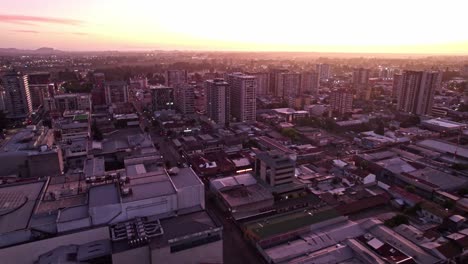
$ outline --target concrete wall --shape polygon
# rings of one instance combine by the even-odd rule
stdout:
[[[161,214],[175,211],[177,208],[177,195],[175,194],[170,195],[158,197],[142,200],[124,203],[122,203],[123,214],[122,217],[127,217],[124,219],[119,218],[112,222],[116,222],[140,216],[147,216]]]
[[[145,246],[133,249],[132,249],[118,253],[112,255],[112,264],[126,264],[130,263],[147,264],[151,264],[151,257],[150,250],[149,246]]]
[[[0,250],[0,263],[5,264],[20,264],[34,263],[39,257],[39,256],[52,250],[60,246],[65,245],[74,244],[78,245],[104,239],[109,239],[109,231],[108,226],[94,229],[52,238],[15,246],[3,249]]]
[[[168,247],[157,249],[153,249],[151,253],[151,259],[152,263],[178,264],[181,263],[187,264],[210,263],[223,263],[223,240],[221,240],[211,243],[188,249],[177,252],[171,253],[170,251],[170,247]]]
[[[204,186],[202,185],[197,185],[195,186],[189,186],[184,188],[178,189],[177,197],[178,203],[178,210],[186,208],[194,207],[200,204],[202,208],[205,208],[205,199]]]

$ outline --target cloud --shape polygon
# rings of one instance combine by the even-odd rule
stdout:
[[[36,23],[42,23],[57,24],[77,26],[83,24],[84,22],[80,20],[63,18],[44,17],[34,16],[14,15],[10,15],[0,14],[0,22],[24,25],[32,25]]]
[[[36,34],[41,32],[34,30],[10,30],[11,32],[26,33],[32,33]]]
[[[73,32],[72,34],[76,35],[85,36],[90,35],[88,33],[80,32]]]

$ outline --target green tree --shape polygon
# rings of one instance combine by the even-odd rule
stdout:
[[[298,138],[298,134],[296,130],[292,128],[285,128],[281,130],[281,134],[286,137],[290,138],[292,140],[296,140]]]
[[[385,225],[391,228],[398,226],[402,224],[408,224],[409,222],[409,221],[408,217],[402,214],[399,214],[389,219],[384,222]]]
[[[99,128],[100,127],[98,127],[96,122],[93,122],[91,130],[92,130],[93,140],[100,141],[104,140],[103,139],[103,135]]]

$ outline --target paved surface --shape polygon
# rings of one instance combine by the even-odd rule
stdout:
[[[240,229],[233,221],[228,219],[225,214],[221,211],[211,199],[206,199],[206,207],[218,217],[222,223],[223,227],[223,246],[224,264],[261,264],[266,263],[264,260],[256,250],[253,245],[250,244],[246,241],[244,239]]]

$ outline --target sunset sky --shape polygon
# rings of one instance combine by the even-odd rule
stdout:
[[[291,0],[287,1],[281,0],[166,0],[82,0],[78,1],[56,0],[0,0],[0,47],[34,49],[45,46],[65,50],[142,50],[165,49],[201,50],[290,51],[411,53],[447,53],[468,54],[468,22],[467,18],[468,0],[396,0],[392,1],[372,0]]]

